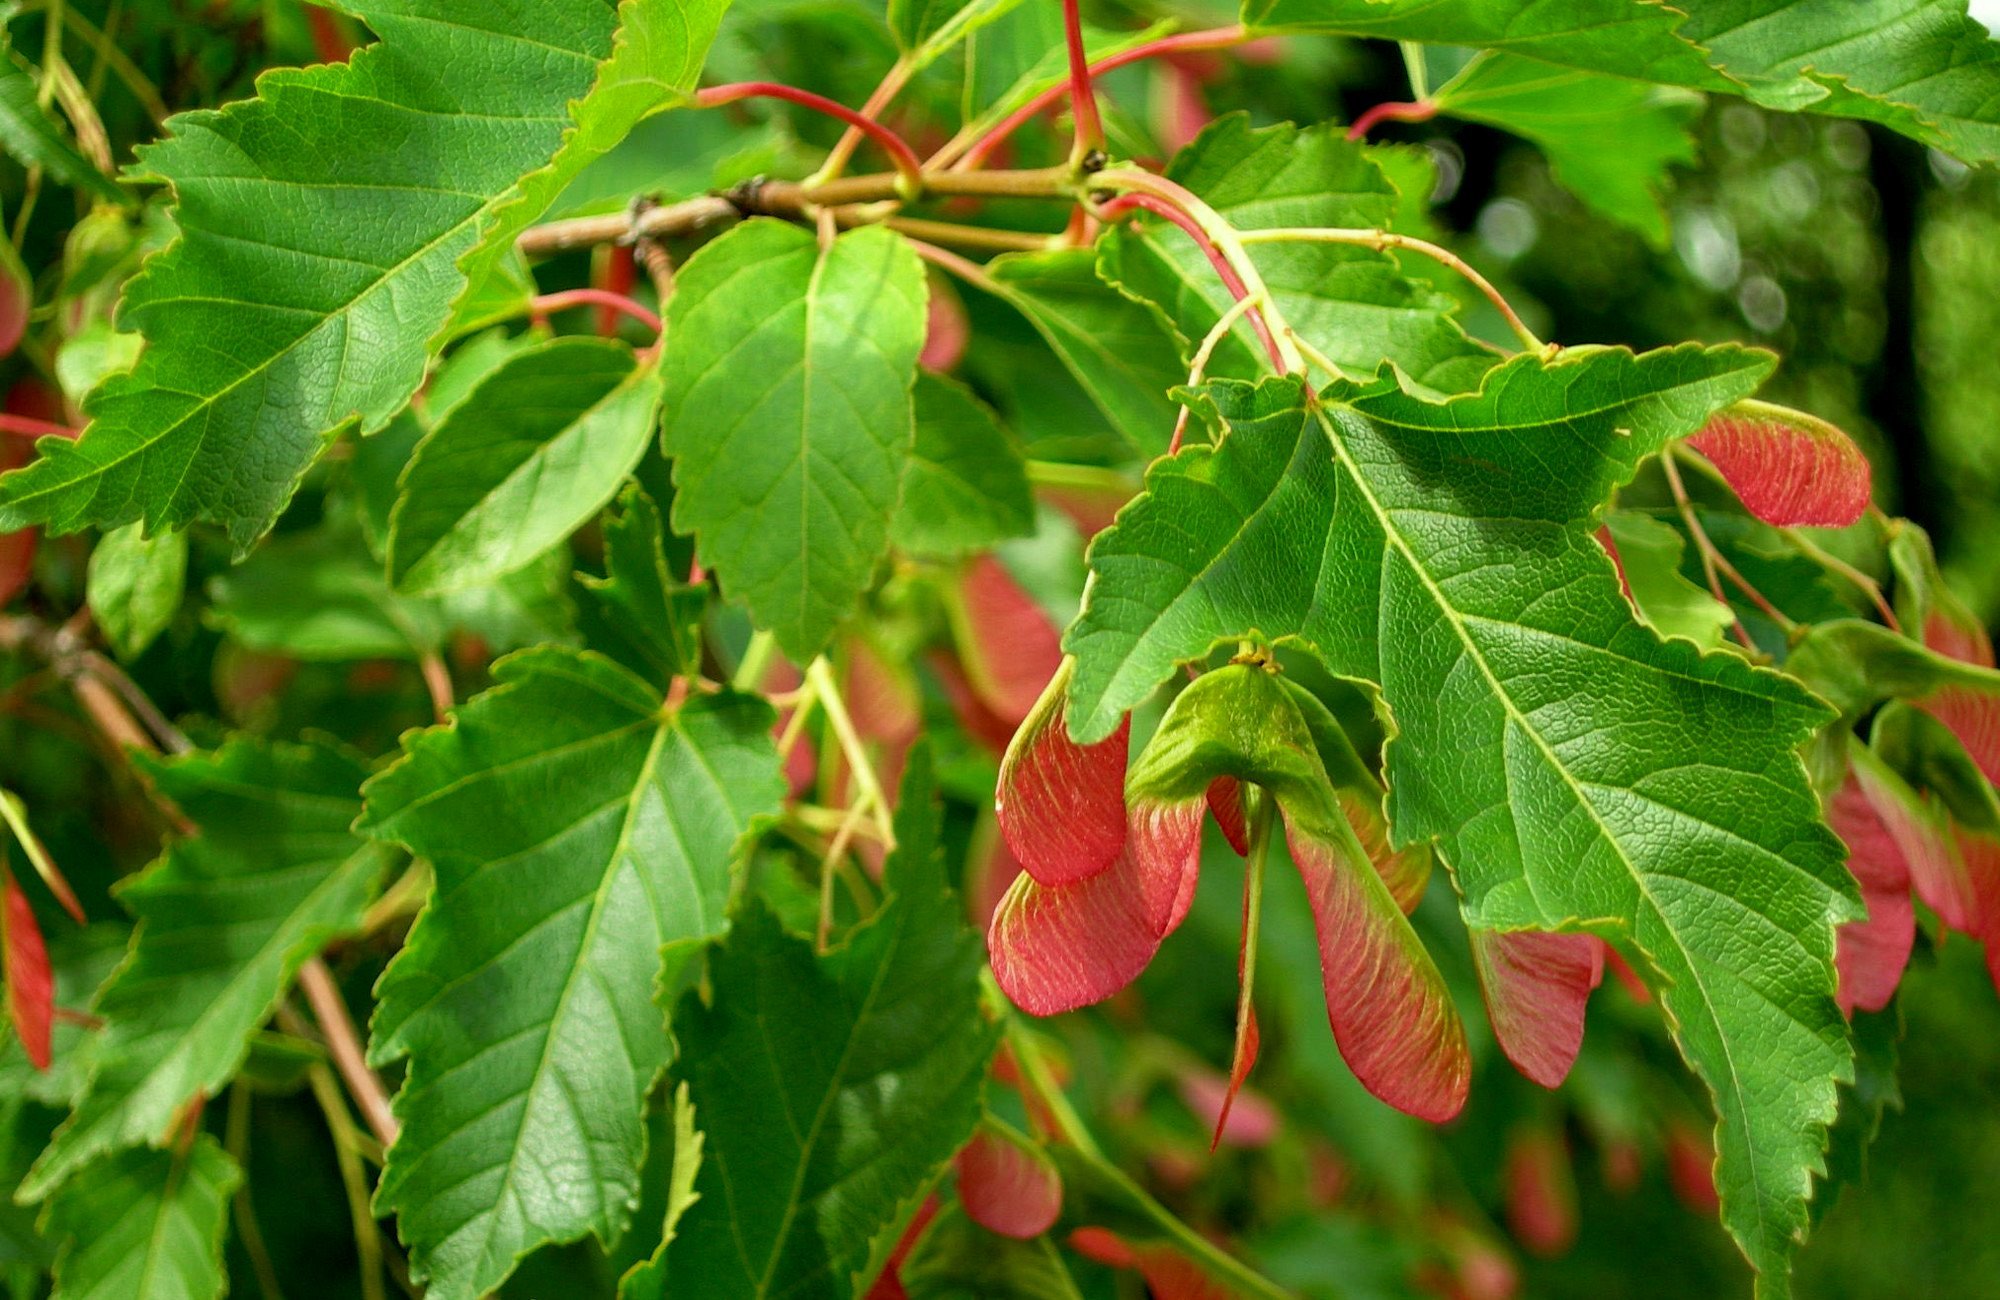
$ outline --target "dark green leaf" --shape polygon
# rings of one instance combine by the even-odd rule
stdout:
[[[987,267],[995,292],[1029,319],[1106,417],[1133,447],[1152,455],[1165,448],[1175,422],[1175,411],[1166,394],[1188,377],[1185,368],[1176,362],[1171,333],[1155,310],[1129,300],[1096,275],[1093,254],[1084,248],[1009,254],[994,259]]]
[[[909,1300],[1080,1300],[1080,1295],[1052,1241],[1044,1237],[1025,1242],[994,1234],[974,1224],[956,1204],[938,1213],[898,1271]]]
[[[1726,1223],[1773,1286],[1785,1278],[1849,1054],[1833,994],[1833,924],[1859,910],[1795,750],[1827,716],[1798,685],[1733,656],[1658,637],[1634,622],[1593,533],[1603,501],[1650,455],[1756,387],[1769,363],[1743,350],[1681,348],[1645,354],[1573,348],[1551,364],[1523,356],[1493,372],[1480,393],[1432,405],[1389,381],[1333,387],[1309,409],[1291,381],[1217,388],[1232,428],[1217,450],[1193,449],[1153,469],[1148,490],[1094,546],[1092,597],[1066,644],[1079,657],[1070,715],[1080,740],[1102,737],[1180,663],[1246,634],[1305,644],[1337,675],[1377,684],[1396,725],[1385,774],[1397,843],[1434,839],[1461,886],[1468,923],[1496,929],[1552,928],[1584,921],[1628,935],[1666,979],[1665,1003],[1684,1055],[1711,1087],[1720,1115],[1718,1177]]]
[[[653,994],[665,945],[692,945],[720,933],[736,844],[760,817],[775,812],[784,793],[765,704],[733,693],[698,697],[668,712],[657,689],[600,656],[544,647],[496,664],[496,686],[460,709],[453,724],[408,737],[402,760],[368,784],[364,829],[430,859],[438,878],[433,899],[380,983],[371,1052],[378,1062],[408,1057],[408,1073],[394,1107],[404,1126],[383,1174],[376,1205],[398,1215],[413,1269],[435,1300],[481,1296],[499,1284],[529,1249],[594,1233],[608,1245],[625,1229],[643,1152],[642,1103],[671,1049]]]
[[[49,445],[41,461],[0,481],[0,529],[41,523],[63,531],[144,520],[150,528],[177,528],[197,518],[223,522],[240,550],[268,529],[329,434],[356,419],[366,431],[381,428],[413,394],[467,284],[477,285],[575,172],[618,140],[633,122],[692,87],[723,0],[628,0],[616,13],[601,0],[352,0],[346,6],[382,38],[346,62],[264,74],[256,99],[176,117],[172,136],[143,150],[137,175],[173,185],[182,237],[127,287],[122,319],[149,340],[135,370],[98,388],[88,407],[93,423],[79,442]]]
[[[77,150],[45,107],[38,102],[38,78],[13,49],[4,32],[0,30],[0,148],[24,167],[39,167],[58,184],[83,188],[99,199],[116,204],[129,204],[132,198]]]
[[[680,582],[669,569],[664,529],[657,507],[636,483],[624,492],[619,514],[603,526],[607,575],[582,579],[592,646],[647,679],[663,684],[672,677],[697,673],[701,665],[701,621],[706,608],[706,588]]]
[[[22,1186],[23,1197],[42,1197],[95,1158],[127,1147],[171,1142],[183,1107],[193,1098],[218,1096],[243,1060],[249,1038],[268,1018],[300,965],[333,938],[357,928],[372,890],[394,853],[351,835],[365,770],[352,756],[332,748],[238,741],[215,751],[147,765],[154,781],[201,832],[171,847],[156,865],[119,888],[120,898],[139,921],[128,957],[92,1007],[104,1023],[93,1072],[84,1095]]]
[[[820,958],[754,899],[710,960],[711,1002],[689,993],[675,1017],[682,1064],[705,1140],[696,1194],[664,1256],[672,1296],[699,1294],[705,1300],[785,1296],[852,1297],[873,1241],[924,1190],[977,1124],[984,1076],[998,1036],[980,1013],[981,943],[945,882],[928,752],[920,749],[910,759],[897,816],[898,847],[884,871],[890,901],[840,948]]]
[[[1023,457],[993,411],[957,381],[926,373],[919,377],[915,390],[915,441],[905,473],[901,504],[891,531],[897,547],[919,556],[951,558],[990,548],[1006,539],[1027,536],[1034,531],[1034,504]]]
[[[1786,660],[1786,669],[1850,719],[1889,699],[1917,699],[1947,687],[1965,687],[1983,693],[2000,693],[2000,672],[1937,654],[1919,643],[1878,624],[1853,618],[1816,625],[1801,637]]]
[[[55,1264],[54,1300],[216,1300],[228,1290],[222,1251],[229,1200],[241,1178],[241,1171],[212,1137],[200,1133],[187,1151],[129,1151],[95,1165],[68,1184],[50,1204],[44,1231],[64,1242]]]
[[[850,231],[823,252],[812,232],[783,222],[759,219],[744,223],[700,250],[681,270],[671,305],[665,357],[664,449],[674,458],[674,527],[696,535],[701,557],[716,569],[726,595],[745,602],[758,626],[770,629],[789,657],[803,663],[818,653],[867,587],[886,549],[913,437],[912,388],[924,335],[926,293],[923,266],[904,240],[879,226]]]

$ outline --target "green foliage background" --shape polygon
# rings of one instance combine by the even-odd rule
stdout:
[[[1773,111],[1735,99],[1682,102],[1691,165],[1676,129],[1660,148],[1674,158],[1663,226],[1643,199],[1585,191],[1533,144],[1465,119],[1387,126],[1375,138],[1411,146],[1438,174],[1426,212],[1548,337],[1640,348],[1696,340],[1776,349],[1785,358],[1767,397],[1809,409],[1854,432],[1876,468],[1877,501],[1924,526],[1955,586],[1989,625],[2000,619],[2000,179],[1880,126]],[[1638,1186],[1612,1191],[1601,1171],[1604,1136],[1633,1114],[1703,1114],[1704,1100],[1657,1030],[1657,1012],[1612,988],[1600,996],[1566,1109],[1488,1063],[1460,1121],[1431,1131],[1363,1095],[1327,1039],[1304,904],[1273,883],[1265,1060],[1256,1079],[1298,1130],[1269,1151],[1205,1152],[1205,1133],[1173,1093],[1189,1061],[1227,1062],[1239,905],[1226,871],[1207,871],[1189,924],[1139,985],[1144,1024],[1086,1017],[1063,1029],[1091,1115],[1105,1115],[1109,1154],[1189,1220],[1239,1233],[1246,1255],[1300,1294],[1327,1298],[1410,1295],[1412,1241],[1383,1226],[1421,1220],[1433,1200],[1489,1238],[1505,1232],[1504,1146],[1519,1124],[1566,1125],[1576,1155],[1581,1235],[1556,1260],[1521,1258],[1523,1295],[1573,1297],[1743,1294],[1749,1276],[1715,1221],[1676,1198],[1650,1136]],[[187,600],[162,602],[135,533],[98,547],[85,535],[44,540],[33,576],[37,609],[71,609],[101,580],[117,585],[116,614],[105,628],[131,675],[195,740],[220,746],[229,732],[289,741],[311,731],[375,756],[429,716],[420,659],[464,643],[469,630],[489,653],[569,637],[577,626],[632,618],[622,601],[655,599],[636,624],[658,628],[686,595],[665,578],[644,590],[614,568],[622,540],[660,537],[676,573],[690,548],[661,526],[674,487],[658,454],[624,458],[651,496],[620,497],[619,521],[591,540],[615,558],[608,581],[574,584],[566,564],[520,570],[475,590],[392,592],[370,551],[395,556],[402,453],[425,431],[375,393],[385,429],[363,441],[344,434],[296,493],[263,491],[275,524],[264,546],[240,566],[234,553],[257,529],[188,532],[183,556]],[[1838,1300],[1921,1294],[1979,1300],[2000,1276],[2000,1199],[1983,1193],[2000,1167],[2000,1012],[1979,955],[1962,939],[1925,939],[1894,1011],[1901,1103],[1797,1260],[1796,1294]],[[233,1295],[360,1296],[360,1268],[342,1172],[301,1060],[274,1034],[252,1041],[246,1078],[211,1107],[185,1211],[206,1224],[232,1189],[215,1144],[241,1156],[245,1191],[235,1203],[225,1263]],[[173,108],[213,107],[255,93],[255,77],[317,59],[309,15],[295,0],[66,0]],[[1033,401],[1008,400],[1020,367],[1047,363],[1049,349],[1130,323],[1060,319],[1062,278],[1081,269],[1032,254],[998,272],[1044,337],[971,306],[986,340],[967,358],[965,376],[987,390],[1031,453],[1092,464],[1128,422],[1156,449],[1170,421],[1144,375],[1123,396],[1093,399],[1051,366],[1037,373]],[[105,781],[71,710],[0,712],[0,781],[34,809],[37,829],[87,898],[154,858],[162,825],[129,780]],[[575,161],[558,215],[610,207],[640,188],[679,198],[758,174],[797,178],[839,129],[788,108],[744,108],[726,132],[714,116],[675,111],[641,123],[627,142]],[[867,0],[740,0],[728,16],[709,76],[770,75],[858,104],[897,48]],[[158,208],[90,207],[18,165],[0,162],[0,207],[42,289],[99,311],[166,232]],[[1307,35],[1274,62],[1213,61],[1202,97],[1257,121],[1347,121],[1375,102],[1406,97],[1406,70],[1393,44]],[[534,1252],[495,1294],[527,1298],[606,1294],[658,1246],[676,1156],[687,1151],[669,1104],[645,1116],[646,1162],[632,1223],[650,1226],[603,1245],[590,1239]],[[53,1245],[132,1213],[120,1184],[65,1194],[38,1232],[34,1210],[0,1205],[0,1275],[21,1298],[44,1292]],[[35,1080],[12,1042],[0,1050],[0,1165],[10,1186],[30,1169],[80,1080]],[[944,863],[960,864],[991,794],[992,765],[975,747],[949,735],[937,747]],[[1114,140],[1129,153],[1159,157],[1175,89],[1155,68],[1107,77]],[[46,908],[45,929],[59,936],[60,1004],[80,1007],[125,941],[125,913],[93,907],[94,926],[73,934]],[[121,164],[152,134],[145,97],[108,68],[84,66]],[[428,403],[436,426],[477,379],[508,365],[512,343],[489,336],[463,345],[433,380]],[[606,691],[640,688],[686,661],[681,638],[629,637]],[[762,915],[730,940],[735,975],[807,959]],[[1416,924],[1462,989],[1470,978],[1456,910],[1434,893]],[[348,946],[337,966],[350,1001],[364,1007],[396,946],[381,934]],[[947,130],[964,69],[943,65],[918,73],[917,125]],[[1195,26],[1233,20],[1232,10],[1115,3],[1093,13],[1108,29],[1173,17]],[[40,50],[54,3],[3,6],[12,45]],[[1313,1162],[1331,1149],[1351,1181],[1331,1210],[1313,1203]],[[120,345],[107,325],[90,347],[47,361],[77,368],[81,390]],[[772,617],[806,651],[846,608]],[[1086,1264],[1075,1270],[1090,1300],[1131,1294],[1131,1281]],[[539,268],[544,291],[587,284],[588,254]],[[0,655],[0,693],[32,695],[36,665]],[[1504,329],[1480,299],[1464,296],[1471,331],[1497,338]],[[710,832],[725,842],[770,810],[762,798]],[[460,699],[494,680],[476,655],[460,668]],[[561,522],[592,517],[619,484],[577,498]],[[865,587],[877,551],[843,560],[841,582]],[[789,611],[811,592],[749,592],[749,603]],[[794,921],[812,906],[779,885],[761,891]],[[914,397],[984,418],[941,383]],[[1059,161],[1066,140],[1022,144],[1027,163]],[[992,536],[1022,531],[1021,504],[996,509]],[[622,1207],[612,1186],[596,1223],[613,1239]],[[647,1010],[646,972],[627,973],[626,1003]],[[724,638],[740,647],[749,630],[728,611]],[[891,868],[928,881],[928,861]]]

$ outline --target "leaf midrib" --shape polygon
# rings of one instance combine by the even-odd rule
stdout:
[[[1650,888],[1647,873],[1640,871],[1568,768],[1519,709],[1495,673],[1452,604],[1397,527],[1326,414],[1324,406],[1314,404],[1313,412],[1341,465],[1373,513],[1387,540],[1401,553],[1453,631],[1507,715],[1534,744],[1618,858],[1667,934],[1671,935],[1711,1022],[1715,1025],[1729,1075],[1728,1085],[1742,1120],[1736,1127],[1748,1151],[1747,1167],[1754,1203],[1761,1208],[1765,1200],[1747,1102],[1729,1034],[1723,1033],[1713,998],[1693,955]]]

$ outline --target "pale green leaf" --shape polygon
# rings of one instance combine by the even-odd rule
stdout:
[[[620,342],[571,335],[515,354],[484,377],[423,439],[402,476],[390,522],[388,562],[391,583],[401,593],[432,594],[482,585],[521,568],[563,541],[608,502],[643,453],[653,430],[660,393],[655,369],[635,367],[632,351]]]
[[[853,611],[885,553],[913,438],[912,387],[925,330],[926,292],[923,266],[905,241],[880,226],[847,232],[822,251],[813,232],[774,219],[747,221],[700,250],[680,271],[670,309],[665,357],[664,450],[674,458],[674,527],[696,536],[701,558],[715,569],[725,594],[746,604],[757,626],[771,630],[789,657],[803,663],[822,650],[839,622]]]
[[[787,933],[760,900],[753,899],[709,962],[710,999],[687,994],[674,1020],[683,1055],[677,1071],[689,1085],[705,1140],[696,1193],[665,1252],[667,1294],[717,1300],[808,1295],[836,1300],[853,1297],[872,1242],[929,1184],[979,1121],[982,1082],[999,1035],[979,1012],[983,946],[945,882],[928,750],[913,752],[899,802],[898,848],[884,871],[888,903],[835,951],[816,957],[810,942]]]
[[[1178,664],[1245,635],[1307,646],[1337,675],[1375,684],[1396,729],[1384,761],[1396,842],[1433,841],[1456,874],[1468,922],[1489,929],[1590,927],[1628,935],[1664,979],[1663,999],[1681,1051],[1709,1086],[1719,1113],[1717,1179],[1725,1221],[1771,1289],[1782,1289],[1850,1054],[1833,994],[1833,923],[1859,914],[1836,841],[1826,829],[1796,750],[1829,716],[1798,684],[1735,657],[1660,638],[1635,622],[1593,533],[1603,503],[1641,461],[1757,387],[1770,363],[1752,351],[1684,347],[1645,354],[1575,347],[1551,363],[1523,356],[1493,372],[1480,392],[1437,405],[1405,393],[1390,379],[1333,386],[1310,408],[1294,381],[1216,387],[1231,429],[1215,451],[1197,447],[1155,467],[1145,495],[1092,548],[1094,587],[1066,646],[1079,657],[1069,714],[1081,740],[1102,736]]]
[[[81,441],[48,446],[41,461],[0,481],[0,530],[41,523],[59,531],[144,520],[154,530],[206,519],[224,523],[240,551],[266,532],[329,435],[355,420],[366,430],[380,429],[414,393],[469,284],[482,285],[519,233],[579,170],[647,113],[672,102],[693,85],[724,0],[551,0],[350,0],[345,6],[382,38],[345,62],[263,74],[256,99],[178,115],[167,138],[142,150],[136,176],[172,185],[181,237],[128,285],[121,320],[148,339],[135,369],[100,386],[87,407],[93,421]]]
[[[222,1251],[229,1204],[242,1173],[213,1137],[200,1133],[186,1151],[130,1151],[95,1165],[71,1182],[51,1203],[44,1222],[45,1233],[64,1241],[55,1264],[54,1300],[216,1300],[228,1290]]]
[[[919,377],[915,391],[915,443],[905,471],[901,503],[891,531],[897,547],[919,556],[951,558],[990,548],[1007,539],[1026,536],[1034,532],[1034,503],[1022,454],[991,408],[954,380],[926,373]]]
[[[1709,591],[1689,580],[1680,570],[1686,548],[1682,535],[1666,524],[1641,512],[1620,510],[1607,513],[1605,525],[1616,546],[1625,583],[1642,619],[1664,636],[1683,636],[1706,650],[1720,647],[1733,616],[1729,607],[1717,601]]]
[[[199,828],[199,835],[173,845],[157,864],[119,887],[119,898],[138,920],[127,959],[91,1008],[103,1022],[94,1071],[82,1099],[23,1183],[22,1197],[40,1198],[96,1158],[124,1148],[171,1142],[184,1106],[193,1098],[218,1096],[243,1060],[249,1039],[268,1018],[300,965],[334,938],[357,928],[375,883],[394,857],[393,850],[358,839],[348,829],[360,810],[359,787],[366,772],[352,756],[332,748],[238,741],[214,751],[146,765],[157,787]]]
[[[141,526],[133,523],[107,533],[92,551],[87,570],[86,600],[96,621],[120,657],[134,659],[168,626],[182,601],[188,557],[186,533],[163,533],[149,539],[142,536]]]
[[[365,831],[402,843],[434,865],[436,893],[378,987],[371,1053],[377,1063],[407,1058],[408,1072],[393,1105],[403,1127],[378,1187],[377,1211],[397,1214],[413,1270],[434,1300],[469,1300],[498,1287],[528,1250],[592,1233],[608,1245],[622,1233],[638,1190],[644,1100],[671,1049],[653,993],[665,945],[689,945],[719,934],[736,845],[758,818],[776,812],[784,793],[767,705],[737,694],[701,695],[669,711],[655,687],[594,654],[543,647],[496,664],[496,686],[459,709],[454,724],[411,735],[401,761],[368,784]]]

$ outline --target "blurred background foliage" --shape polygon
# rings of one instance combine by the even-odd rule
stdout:
[[[1047,1026],[1122,1162],[1191,1222],[1238,1237],[1255,1260],[1307,1297],[1747,1295],[1749,1274],[1715,1222],[1705,1173],[1706,1105],[1665,1039],[1656,1007],[1607,979],[1575,1074],[1552,1096],[1520,1080],[1485,1041],[1470,1108],[1442,1131],[1389,1111],[1354,1083],[1326,1034],[1306,912],[1294,877],[1274,871],[1267,914],[1264,1047],[1242,1140],[1210,1155],[1202,1101],[1230,1050],[1240,868],[1226,854],[1210,864],[1191,923],[1132,991],[1100,1012]],[[1686,114],[1692,164],[1672,169],[1664,242],[1609,219],[1561,183],[1536,147],[1487,127],[1443,119],[1383,127],[1375,138],[1422,148],[1437,173],[1429,217],[1552,338],[1647,347],[1689,339],[1765,344],[1785,358],[1770,395],[1840,423],[1868,448],[1882,505],[1930,529],[1954,584],[1991,624],[2000,600],[2000,181],[1874,128],[1716,101]],[[2000,1007],[1969,943],[1927,946],[1872,1039],[1893,1044],[1901,1104],[1888,1106],[1861,1179],[1841,1189],[1798,1265],[1801,1297],[1992,1297],[2000,1275],[2000,1198],[1985,1193],[2000,1166]],[[0,6],[15,51],[43,51],[54,13],[119,164],[153,132],[154,98],[177,111],[249,94],[257,71],[320,58],[327,26],[295,0],[30,0]],[[279,736],[324,726],[379,754],[425,705],[413,657],[274,652],[236,619],[227,551],[219,538],[194,534],[189,601],[128,670],[169,713]],[[226,1108],[227,1135],[250,1160],[230,1256],[235,1295],[356,1296],[352,1230],[326,1128],[298,1071],[276,1052]],[[1395,46],[1305,39],[1127,69],[1105,80],[1117,148],[1161,159],[1211,115],[1242,108],[1259,121],[1344,119],[1411,90]],[[80,723],[32,701],[11,661],[0,684],[0,781],[30,798],[50,848],[85,892],[149,858],[161,828],[73,742]],[[562,210],[617,208],[637,191],[675,198],[757,174],[802,175],[837,134],[819,119],[748,105],[721,115],[665,114],[576,183]],[[737,0],[713,59],[713,78],[774,77],[858,104],[895,57],[875,0]],[[0,162],[0,204],[25,265],[108,300],[161,233],[158,217],[92,212]],[[1060,45],[1054,4],[1028,4],[919,77],[897,122],[919,146],[941,144],[965,108]],[[1089,460],[1095,432],[1080,393],[1051,372],[1038,408],[1004,413],[1041,453]],[[503,1292],[518,1297],[595,1294],[623,1260],[583,1244],[534,1257]],[[335,457],[314,473],[280,530],[301,537],[369,492],[365,457]],[[31,599],[56,609],[79,604],[88,541],[59,537],[40,548]],[[3,1159],[18,1174],[58,1113],[19,1093],[15,1058],[5,1063]],[[1234,13],[1204,4],[1088,6],[1099,29],[1220,25]],[[1471,1011],[1477,1002],[1454,910],[1435,889],[1419,921]],[[953,835],[975,857],[991,760],[961,745]],[[983,320],[967,369],[1047,365],[1021,327]],[[40,1261],[29,1210],[0,1207],[0,1267],[31,1294]],[[3,364],[11,402],[56,378],[60,358],[22,353]],[[365,623],[377,597],[364,572],[312,599]],[[120,943],[117,920],[64,942],[79,970]],[[1019,137],[1014,162],[1058,161],[1068,138],[1051,130]],[[1090,1296],[1131,1295],[1132,1278],[1082,1265],[1077,1279]],[[365,989],[390,948],[343,953],[345,978]],[[587,280],[586,259],[545,267],[544,288]],[[491,635],[459,663],[468,695]],[[1045,209],[993,211],[1008,220],[1062,220]]]

